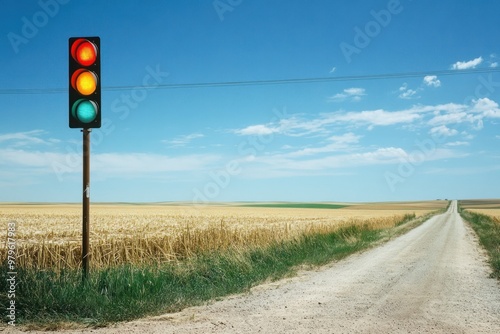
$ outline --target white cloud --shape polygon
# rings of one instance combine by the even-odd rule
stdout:
[[[349,89],[344,89],[344,92],[350,96],[353,95],[365,95],[365,89],[363,88],[347,88]]]
[[[337,155],[325,154],[319,157],[283,155],[281,154],[260,156],[255,157],[245,168],[243,176],[255,178],[283,177],[305,175],[322,175],[339,174],[346,170],[350,171],[354,168],[379,165],[387,165],[391,164],[396,165],[414,159],[413,152],[409,153],[403,149],[398,147],[383,147],[358,153],[336,154]],[[425,155],[424,160],[419,162],[440,160],[444,159],[464,157],[466,154],[449,149],[443,148],[436,148],[432,153]]]
[[[269,135],[275,133],[280,132],[279,128],[260,124],[262,125],[252,125],[242,129],[238,129],[233,131],[235,133],[241,135],[250,135],[248,136],[257,135]]]
[[[433,126],[465,123],[469,123],[474,130],[480,130],[484,127],[484,118],[500,118],[500,109],[498,103],[488,98],[483,98],[481,99],[473,100],[470,105],[453,105],[449,108],[433,111],[433,117],[428,121],[428,125]]]
[[[478,113],[485,117],[496,118],[500,118],[500,109],[498,103],[488,98],[479,98],[481,99],[474,100],[472,101],[473,105],[471,111],[477,113]]]
[[[397,111],[391,112],[380,109],[378,110],[355,112],[351,112],[335,117],[339,121],[360,124],[365,124],[383,126],[398,124],[403,123],[410,123],[422,117],[417,113],[410,110]]]
[[[455,129],[451,129],[444,125],[441,125],[441,126],[430,128],[432,129],[428,132],[432,135],[445,136],[453,136],[458,134],[458,131]]]
[[[415,90],[409,89],[398,96],[403,99],[408,99],[415,98],[415,96],[417,93],[417,91]]]
[[[162,140],[161,142],[169,145],[173,147],[180,147],[185,146],[195,139],[204,137],[204,135],[199,133],[194,133],[192,134],[179,136],[171,140]]]
[[[392,111],[381,109],[344,112],[340,111],[325,113],[309,118],[299,114],[291,115],[276,122],[249,126],[241,129],[231,130],[234,134],[243,135],[262,135],[279,134],[290,137],[312,136],[317,137],[328,137],[341,128],[353,128],[365,126],[369,129],[379,126],[389,126],[400,125],[422,127],[436,128],[453,124],[468,123],[476,130],[481,129],[484,118],[500,118],[500,106],[494,101],[487,98],[473,100],[469,105],[452,103],[433,105],[422,105],[418,104],[406,109]]]
[[[359,139],[362,137],[351,132],[350,132],[343,135],[338,136],[336,135],[330,137],[329,140],[330,140],[336,143],[343,144],[350,144],[359,142]]]
[[[333,67],[330,71],[329,73],[334,73],[336,71],[336,67]]]
[[[334,123],[336,121],[327,115],[309,120],[303,118],[298,115],[293,115],[289,117],[280,119],[278,122],[273,122],[266,124],[252,125],[241,129],[231,130],[234,134],[251,136],[254,135],[268,135],[277,133],[293,137],[298,137],[308,135],[328,134],[325,128]]]
[[[346,88],[348,89],[344,89],[342,93],[338,93],[328,98],[329,102],[339,102],[347,100],[354,101],[360,101],[362,97],[366,95],[365,90],[364,88]]]
[[[490,65],[491,68],[497,68],[499,64],[497,63],[499,62],[492,62]]]
[[[466,146],[470,145],[469,142],[461,141],[454,141],[456,142],[451,142],[444,144],[447,146],[453,147],[462,146]]]
[[[409,89],[407,83],[404,83],[399,89],[400,93],[399,98],[403,99],[407,99],[418,98],[418,96],[416,96],[417,92],[417,90]]]
[[[472,60],[466,61],[459,61],[453,64],[451,68],[454,70],[458,70],[473,69],[475,68],[483,62],[483,58],[481,57],[479,57]]]
[[[441,86],[441,82],[440,81],[437,77],[438,76],[432,75],[428,75],[430,76],[425,76],[423,80],[424,84],[425,84],[428,86],[436,87],[440,87]]]
[[[328,138],[329,143],[325,145],[320,147],[306,148],[293,152],[283,155],[287,157],[294,157],[311,155],[323,153],[336,152],[343,151],[349,148],[353,145],[358,143],[361,136],[355,134],[351,132],[338,136],[332,136]]]
[[[459,112],[457,113],[451,113],[439,114],[433,117],[428,123],[428,124],[432,126],[437,125],[454,124],[466,122],[468,115],[466,112]]]
[[[368,152],[354,155],[354,157],[358,158],[358,163],[365,164],[395,163],[395,162],[408,157],[408,155],[403,148],[387,147],[389,148],[381,148],[376,150],[372,152]]]
[[[381,148],[366,152],[360,153],[354,153],[334,155],[327,154],[319,157],[309,158],[299,155],[278,155],[257,157],[254,161],[256,164],[268,166],[265,169],[284,172],[294,171],[297,175],[304,174],[313,171],[319,171],[330,172],[334,169],[338,169],[362,166],[383,164],[400,162],[402,158],[406,157],[407,153],[402,148],[389,147],[387,148]]]

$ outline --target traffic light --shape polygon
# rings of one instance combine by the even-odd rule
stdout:
[[[101,91],[100,68],[100,37],[74,37],[69,39],[69,128],[101,128]]]

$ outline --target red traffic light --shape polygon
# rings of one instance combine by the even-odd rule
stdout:
[[[97,56],[98,51],[96,45],[86,39],[82,38],[76,40],[71,47],[71,55],[77,62],[83,66],[89,66],[96,62]]]

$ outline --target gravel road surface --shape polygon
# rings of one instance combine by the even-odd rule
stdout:
[[[434,217],[406,234],[383,245],[321,268],[316,271],[303,272],[296,277],[257,287],[248,293],[232,297],[203,306],[190,308],[178,313],[143,319],[106,328],[66,331],[72,333],[89,332],[106,334],[149,333],[383,333],[500,333],[500,284],[489,276],[490,272],[485,257],[472,230],[463,222],[457,212],[457,204],[455,200],[446,213]]]

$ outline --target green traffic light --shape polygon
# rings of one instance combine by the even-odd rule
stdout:
[[[96,104],[92,101],[80,99],[81,100],[76,101],[73,106],[72,111],[73,116],[77,118],[81,122],[86,123],[90,123],[96,119],[97,115],[97,108]]]

